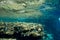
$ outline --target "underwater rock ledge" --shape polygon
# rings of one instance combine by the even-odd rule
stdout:
[[[32,39],[38,38],[38,37],[42,39],[44,34],[44,31],[42,30],[44,30],[41,24],[34,23],[30,23],[20,22],[0,22],[0,37],[3,38],[18,38],[22,39],[22,38],[26,39],[26,37],[29,38],[34,38]]]
[[[20,22],[0,22],[0,38],[16,38],[18,40],[36,40],[40,39],[41,40],[45,40],[45,39],[47,35],[44,31],[43,25],[41,24],[36,23],[32,23]]]

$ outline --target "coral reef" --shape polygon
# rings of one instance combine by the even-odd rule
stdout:
[[[48,36],[50,35],[46,35],[48,34],[44,32],[44,29],[42,24],[35,23],[31,23],[21,22],[0,22],[0,37],[3,38],[16,38],[22,40],[33,40],[34,39],[35,40],[40,39],[41,40],[45,40],[46,38],[49,39]],[[5,36],[4,37],[4,35],[5,35]],[[51,39],[51,36],[50,37]]]
[[[1,14],[0,12],[0,17],[6,17],[12,18],[10,17],[15,18],[37,18],[38,16],[42,16],[43,15],[38,9],[39,6],[40,8],[39,4],[40,5],[45,2],[42,0],[3,0],[1,1],[0,2],[0,10]],[[9,16],[7,16],[7,15],[8,15]]]
[[[40,24],[34,23],[30,23],[18,22],[19,23],[11,22],[4,22],[0,23],[0,32],[3,32],[5,34],[9,34],[13,35],[14,32],[19,33],[20,31],[21,35],[26,36],[30,36],[31,35],[35,37],[36,36],[42,36],[44,34],[42,25]]]

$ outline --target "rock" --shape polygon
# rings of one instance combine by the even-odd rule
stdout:
[[[43,36],[44,34],[43,33],[44,33],[43,26],[41,26],[41,24],[37,24],[37,23],[21,23],[21,22],[20,23],[15,23],[15,22],[9,23],[8,21],[6,26],[6,23],[5,24],[3,24],[3,26],[1,26],[1,24],[0,24],[0,32],[2,32],[1,30],[3,30],[3,32],[4,34],[13,35],[14,33],[17,33],[17,34],[20,33],[21,35],[23,35],[23,36],[30,36],[30,35],[34,37],[37,37],[37,36]],[[13,24],[12,26],[11,24]],[[5,26],[4,28],[3,26]],[[1,28],[3,28],[1,29]],[[10,25],[11,25],[11,26]],[[43,33],[42,32],[43,32]]]
[[[35,0],[31,1],[33,0],[25,0],[27,1],[23,0],[4,0],[0,2],[0,13],[1,11],[0,17],[6,17],[11,18],[11,17],[15,19],[16,18],[31,18],[29,17],[34,18],[36,18],[43,15],[42,12],[39,12],[41,11],[37,9],[39,9],[39,5],[40,5],[45,2],[40,0],[39,1]],[[8,16],[7,17],[7,15],[8,15]]]

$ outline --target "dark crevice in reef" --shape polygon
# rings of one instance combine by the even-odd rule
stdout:
[[[23,36],[20,35],[20,33],[15,33],[12,35],[5,34],[0,32],[0,38],[15,38],[17,40],[42,40],[42,36],[34,37],[32,35],[23,37]]]
[[[42,36],[34,37],[32,35],[23,37],[22,34],[21,36],[19,32],[18,34],[16,33],[15,32],[14,37],[18,40],[39,40],[37,39],[42,40]],[[16,34],[17,34],[17,35],[16,36]]]
[[[0,38],[12,38],[12,35],[5,34],[1,32],[0,33]]]

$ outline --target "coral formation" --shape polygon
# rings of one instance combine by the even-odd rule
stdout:
[[[47,39],[45,38],[50,39],[48,38],[50,34],[48,36],[44,31],[44,29],[42,24],[35,23],[31,23],[21,22],[0,22],[0,37],[5,38],[17,38],[21,40],[27,39],[25,40],[29,40],[36,39],[34,40],[41,39],[39,40],[44,40]],[[4,35],[5,35],[5,36],[4,37]],[[7,37],[7,35],[8,35],[8,36]],[[51,36],[50,37],[51,39]],[[22,38],[23,38],[23,39],[22,39]]]
[[[34,23],[30,23],[18,22],[19,23],[11,22],[4,22],[0,23],[0,32],[4,32],[2,33],[7,34],[13,35],[14,32],[18,33],[21,32],[21,35],[26,36],[30,36],[31,35],[35,37],[36,36],[42,36],[44,34],[43,30],[44,30],[41,24]]]

